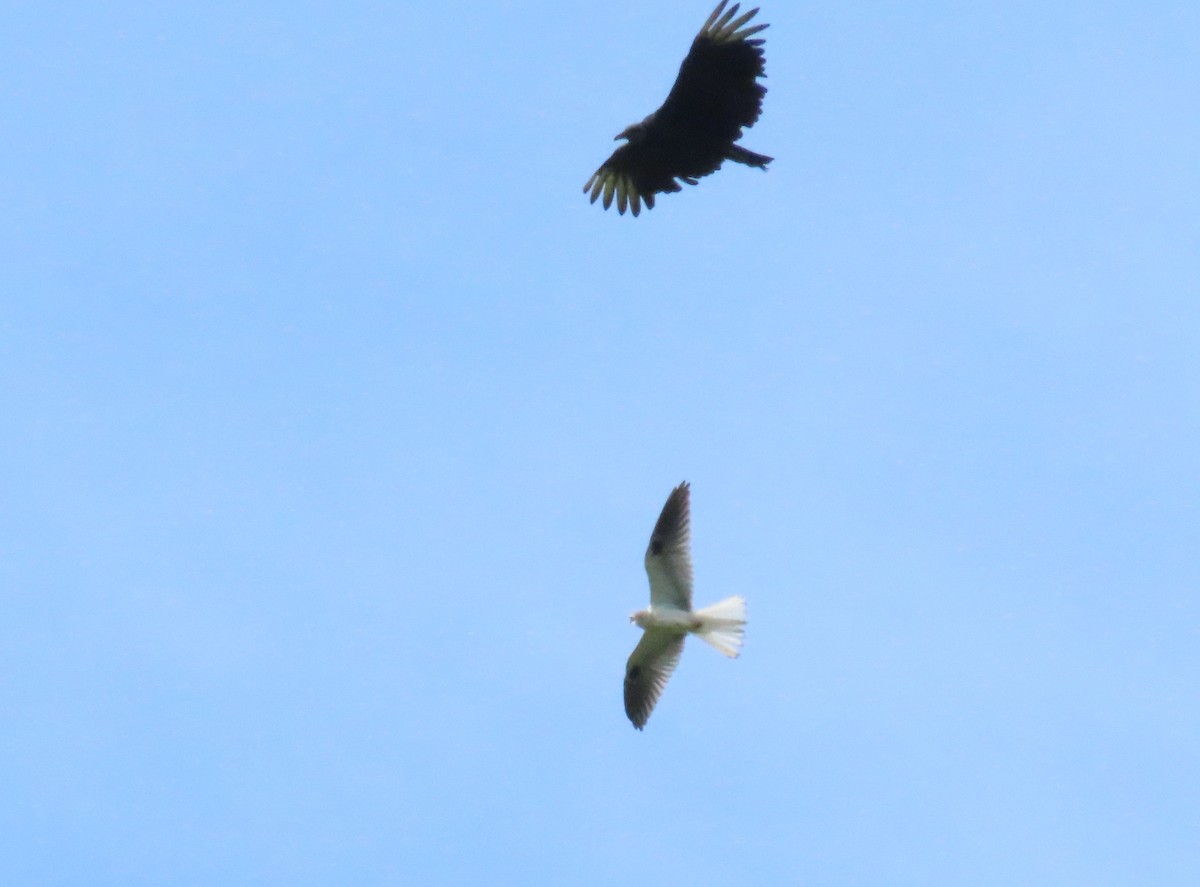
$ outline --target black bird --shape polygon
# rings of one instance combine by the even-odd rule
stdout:
[[[591,177],[583,188],[593,203],[603,193],[603,206],[607,210],[615,197],[620,214],[629,206],[636,217],[643,203],[653,209],[656,193],[681,191],[677,179],[694,186],[699,178],[715,172],[727,159],[765,170],[772,158],[748,150],[735,143],[759,118],[766,89],[757,79],[764,76],[764,39],[747,39],[768,27],[767,23],[744,27],[758,12],[758,7],[737,17],[739,3],[726,10],[727,0],[721,0],[694,40],[669,95],[660,108],[640,122],[629,126],[615,138],[626,140]]]

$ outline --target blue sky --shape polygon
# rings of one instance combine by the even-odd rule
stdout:
[[[1200,468],[1200,115],[1200,8],[1193,3],[765,4],[769,96],[745,146],[776,158],[768,173],[732,166],[633,219],[589,205],[580,189],[621,130],[660,103],[709,3],[8,3],[0,16],[0,411],[0,638],[1,882],[8,884],[525,884],[1084,885],[1192,883],[1200,874]],[[644,734],[631,729],[620,704],[624,661],[639,636],[626,617],[648,599],[641,553],[667,492],[691,480],[698,604],[742,592],[751,610],[745,655],[734,663],[692,643]]]

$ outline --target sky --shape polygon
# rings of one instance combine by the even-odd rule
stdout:
[[[733,164],[634,218],[589,204],[581,188],[623,129],[662,102],[709,2],[460,2],[10,3],[0,18],[0,428],[0,883],[29,885],[780,884],[815,885],[1166,885],[1200,880],[1200,113],[1200,8],[1194,2],[763,3],[769,94],[744,146],[776,158],[766,173]],[[627,615],[648,603],[642,552],[668,492],[691,481],[696,604],[745,594],[750,622],[738,661],[693,642],[643,733],[622,712],[623,665],[640,634]]]

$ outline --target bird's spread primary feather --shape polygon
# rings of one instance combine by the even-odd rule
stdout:
[[[693,185],[729,160],[764,169],[773,158],[755,153],[734,143],[759,119],[766,89],[757,79],[765,76],[764,39],[752,37],[769,25],[745,26],[759,12],[757,8],[738,16],[739,3],[726,8],[727,0],[721,0],[694,40],[667,98],[659,109],[639,123],[627,127],[617,138],[626,140],[589,179],[583,189],[593,203],[602,196],[605,210],[616,200],[619,214],[631,207],[634,217],[640,213],[641,203],[653,209],[656,193],[681,191],[680,181]]]
[[[644,727],[679,660],[687,633],[695,634],[728,657],[737,657],[743,640],[746,612],[744,599],[735,596],[698,611],[692,611],[692,565],[690,551],[690,487],[685,481],[672,491],[655,525],[645,556],[645,566],[651,585],[651,606],[630,617],[645,632],[627,662],[624,684],[624,699],[627,716],[638,730]]]

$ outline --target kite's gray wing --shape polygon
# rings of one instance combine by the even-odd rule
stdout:
[[[635,727],[642,730],[678,663],[684,645],[685,635],[662,629],[647,629],[627,662],[624,684],[624,701],[627,715]]]
[[[651,607],[690,610],[692,594],[692,565],[690,551],[690,485],[684,481],[672,491],[658,519],[645,555],[645,567],[651,583]]]

